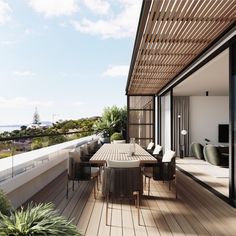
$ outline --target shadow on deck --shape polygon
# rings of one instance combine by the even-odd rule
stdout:
[[[169,191],[167,183],[151,181],[151,197],[143,196],[141,204],[141,226],[138,225],[137,210],[132,202],[121,200],[110,203],[109,218],[112,226],[106,226],[105,221],[105,203],[100,191],[96,200],[95,200],[92,193],[93,189],[92,182],[87,182],[75,183],[75,191],[73,192],[70,188],[68,201],[66,198],[66,173],[62,174],[28,201],[41,202],[53,202],[58,211],[76,224],[81,233],[88,236],[99,235],[125,235],[129,236],[136,235],[183,235],[187,234],[196,235],[236,235],[236,210],[218,198],[182,173],[178,172],[178,188],[179,198],[175,200],[175,190]]]

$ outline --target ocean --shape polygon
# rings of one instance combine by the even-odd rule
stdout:
[[[16,130],[20,130],[21,129],[21,125],[10,125],[8,126],[0,126],[0,133],[4,132],[5,131],[12,132],[10,131]]]

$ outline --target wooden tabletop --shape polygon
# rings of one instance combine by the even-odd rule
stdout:
[[[127,160],[140,160],[140,164],[152,163],[156,163],[157,159],[155,158],[140,146],[137,144],[135,144],[135,153],[134,157],[129,155],[130,144],[104,144],[93,156],[90,160],[91,163],[104,164],[106,164],[107,160],[122,160],[120,161]]]

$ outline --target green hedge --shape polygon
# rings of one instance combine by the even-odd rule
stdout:
[[[122,134],[117,132],[116,132],[114,133],[113,133],[111,137],[111,141],[118,140],[123,140],[124,139]]]

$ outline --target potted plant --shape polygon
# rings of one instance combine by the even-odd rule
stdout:
[[[52,203],[42,204],[42,203],[34,206],[31,202],[26,209],[21,208],[20,210],[17,210],[10,213],[10,216],[5,215],[2,213],[0,213],[0,235],[4,236],[15,235],[27,236],[30,235],[35,236],[44,235],[77,236],[82,236],[77,230],[75,225],[71,224],[71,222],[67,220],[62,216],[60,216],[54,208]]]
[[[124,139],[122,134],[118,132],[114,132],[116,133],[113,133],[111,137],[111,141],[114,143],[125,143],[126,141]]]
[[[3,191],[3,190],[0,189],[0,213],[4,214],[5,215],[10,215],[10,210],[11,212],[12,207],[10,202]]]
[[[110,143],[110,136],[108,131],[107,130],[103,130],[101,136],[101,142],[104,143]]]

